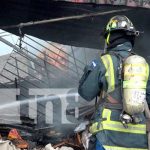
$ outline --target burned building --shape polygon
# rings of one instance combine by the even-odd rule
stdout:
[[[21,49],[17,46],[13,45],[13,49],[12,53],[7,55],[1,56],[1,70],[0,79],[1,89],[13,89],[16,93],[13,94],[13,100],[10,105],[7,104],[4,108],[7,112],[1,110],[5,117],[7,113],[8,121],[11,117],[10,116],[13,110],[13,117],[17,117],[13,123],[14,125],[19,124],[24,128],[27,127],[34,131],[42,131],[41,134],[36,138],[41,138],[41,136],[47,138],[43,141],[47,141],[53,135],[54,142],[68,135],[65,133],[73,133],[75,126],[79,123],[83,116],[88,112],[93,111],[93,107],[85,101],[78,95],[77,90],[78,83],[83,71],[85,64],[89,63],[93,56],[97,56],[100,52],[99,50],[80,48],[68,46],[63,46],[63,45],[45,41],[40,42],[36,42],[34,38],[29,36],[25,36],[33,42],[32,45],[28,40],[28,43],[26,39],[22,41],[23,45]],[[6,123],[10,125],[12,123],[8,122]],[[7,97],[8,96],[8,93],[5,93]],[[55,132],[56,139],[54,135]],[[10,42],[10,46],[12,46]]]

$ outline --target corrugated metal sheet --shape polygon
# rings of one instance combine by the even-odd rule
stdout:
[[[117,5],[124,5],[132,7],[139,7],[150,8],[150,0],[66,0],[66,1],[78,3],[91,3],[102,4]]]

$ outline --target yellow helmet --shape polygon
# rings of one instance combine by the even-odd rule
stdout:
[[[111,18],[106,26],[104,33],[104,37],[107,38],[107,35],[112,32],[121,30],[126,31],[130,34],[132,35],[136,35],[136,32],[135,28],[130,20],[125,16],[124,16],[119,15],[115,16]]]

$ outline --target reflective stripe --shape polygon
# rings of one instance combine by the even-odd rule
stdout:
[[[117,131],[127,133],[142,134],[146,134],[146,125],[143,125],[139,124],[141,125],[137,124],[139,125],[128,124],[128,128],[124,128],[124,127],[121,122],[114,121],[110,121],[109,123],[106,121],[102,121],[101,123],[97,122],[91,125],[93,126],[89,127],[91,128],[89,129],[92,134],[95,134],[100,131],[105,130]]]
[[[109,44],[110,38],[110,31],[109,34],[107,36],[106,43]]]
[[[106,121],[110,121],[111,114],[111,110],[109,109],[104,109],[102,114],[102,118],[106,118],[108,120]]]
[[[124,79],[127,79],[133,76],[133,77],[136,76],[143,77],[144,80],[148,79],[147,78],[146,69],[147,71],[147,64],[143,63],[135,63],[131,64],[125,63],[124,66]]]
[[[105,75],[108,85],[108,93],[114,91],[115,87],[115,83],[114,70],[113,62],[111,56],[107,54],[107,55],[102,56],[101,58],[106,69],[106,71]]]
[[[124,127],[121,122],[114,121],[106,122],[108,121],[103,121],[102,125],[103,123],[103,129],[107,130],[118,131],[128,133],[144,134],[146,134],[146,125],[143,125],[139,124],[141,125],[137,124],[139,125],[128,124],[128,128],[124,128]]]
[[[90,127],[89,130],[91,134],[95,134],[100,131],[102,131],[103,128],[101,123],[95,122],[97,123],[93,123]]]
[[[105,121],[97,122],[91,125],[93,126],[90,127],[90,131],[93,135],[94,134],[100,131],[105,130],[120,131],[120,132],[131,133],[142,134],[146,134],[146,125],[144,124],[138,124],[134,125],[132,124],[128,124],[128,128],[124,128],[124,127],[121,122],[117,121],[112,121],[110,120],[111,114],[111,110],[109,109],[104,109],[102,115],[103,120],[104,118],[108,119]]]
[[[146,67],[147,79],[148,82],[149,74],[149,65],[147,63]]]
[[[125,76],[126,79],[128,76],[133,76],[131,75],[138,76],[144,76],[142,77],[148,76],[144,73],[125,73],[124,77]]]
[[[144,68],[145,68],[145,63],[133,63],[131,64],[125,63],[124,66],[135,66],[139,67],[140,66]]]
[[[129,148],[121,147],[113,146],[109,146],[103,145],[106,150],[149,150],[146,148],[147,149],[137,148]]]
[[[141,89],[143,89],[141,88],[146,89],[147,81],[132,81],[128,80],[130,81],[123,81],[123,88],[133,88],[138,89],[136,88]]]

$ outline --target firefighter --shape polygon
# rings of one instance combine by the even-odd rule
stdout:
[[[90,126],[89,130],[96,138],[96,144],[95,149],[118,150],[148,150],[148,140],[146,132],[146,119],[144,114],[143,104],[145,99],[149,105],[150,103],[150,83],[149,66],[143,57],[138,55],[132,54],[135,40],[135,37],[139,35],[139,32],[135,30],[135,28],[130,20],[126,16],[122,16],[118,15],[111,18],[108,23],[105,29],[104,37],[106,42],[105,53],[85,67],[83,77],[80,79],[78,91],[81,96],[88,101],[92,100],[98,96],[99,100],[97,103],[95,116]],[[134,105],[133,108],[135,108],[135,112],[132,112],[132,105]],[[125,108],[129,108],[130,112],[129,110]]]

